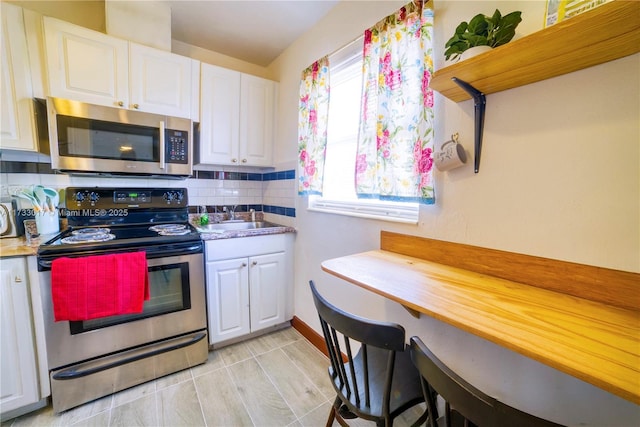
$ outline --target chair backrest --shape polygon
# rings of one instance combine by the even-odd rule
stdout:
[[[430,427],[436,427],[438,415],[436,400],[436,393],[445,401],[445,411],[444,415],[446,426],[451,426],[452,419],[459,416],[480,427],[491,426],[548,427],[561,425],[537,417],[507,405],[484,393],[470,384],[450,369],[432,353],[418,337],[411,337],[410,342],[411,359],[422,376],[423,393],[427,402],[429,413],[435,415],[429,417]]]
[[[352,400],[357,408],[365,412],[371,405],[371,389],[379,390],[381,385],[371,386],[370,381],[371,376],[379,377],[379,373],[369,372],[367,360],[369,352],[383,350],[388,353],[387,357],[382,399],[376,398],[376,402],[382,400],[382,413],[388,413],[390,392],[396,351],[405,351],[405,332],[403,327],[395,323],[383,322],[367,319],[348,313],[332,305],[319,294],[314,283],[310,281],[310,286],[316,308],[318,312],[331,364],[330,373],[339,393],[343,393],[348,400]],[[360,343],[360,350],[358,354],[362,356],[363,364],[355,363],[351,345],[352,340]],[[342,350],[337,332],[342,334],[348,365],[343,359]],[[363,366],[363,371],[354,368],[354,366]]]

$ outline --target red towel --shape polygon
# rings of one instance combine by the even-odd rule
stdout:
[[[78,321],[123,314],[142,312],[144,301],[149,299],[149,286],[146,253],[141,251],[121,254],[104,255],[75,258],[59,258],[53,261],[51,271],[53,308],[55,321]]]

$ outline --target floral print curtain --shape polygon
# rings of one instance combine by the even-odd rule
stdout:
[[[298,132],[298,178],[299,182],[298,195],[322,194],[322,188],[327,137],[327,130],[329,99],[329,61],[327,55],[311,65],[303,71],[300,87],[300,94]]]
[[[356,191],[359,197],[433,204],[435,200],[432,177],[434,139],[433,134],[433,91],[428,87],[433,71],[432,51],[433,11],[426,5],[422,8],[422,2],[411,2],[365,32],[364,57],[363,96],[356,165]]]

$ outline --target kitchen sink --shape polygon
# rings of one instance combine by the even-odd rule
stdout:
[[[201,232],[218,232],[231,231],[244,230],[261,229],[268,228],[281,227],[283,226],[273,223],[261,221],[255,222],[246,222],[229,222],[215,223],[204,225],[200,225],[196,226],[197,230]]]

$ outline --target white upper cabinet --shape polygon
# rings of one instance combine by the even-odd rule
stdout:
[[[207,64],[201,64],[201,91],[199,164],[233,165],[267,167],[272,165],[276,95],[276,82]]]
[[[240,106],[240,134],[239,157],[241,163],[258,166],[271,166],[274,135],[275,105],[276,83],[272,81],[250,75],[245,74],[241,75]]]
[[[128,55],[128,42],[91,30],[49,17],[44,17],[46,57],[49,86],[49,94],[54,97],[76,100],[99,105],[128,107],[129,102]]]
[[[191,118],[191,73],[192,59],[149,47],[130,43],[129,48],[129,73],[130,107],[136,109],[174,116]]]
[[[54,97],[76,100],[99,105],[111,106],[179,117],[191,118],[192,86],[192,65],[198,64],[189,58],[133,43],[49,17],[44,17],[46,57],[49,85],[49,94]]]
[[[230,70],[202,63],[201,66],[200,131],[199,164],[238,164],[240,101],[240,73]]]
[[[32,82],[22,8],[2,2],[1,7],[1,41],[0,52],[1,56],[0,83],[0,105],[1,111],[0,148],[30,151],[37,151],[34,122]]]

